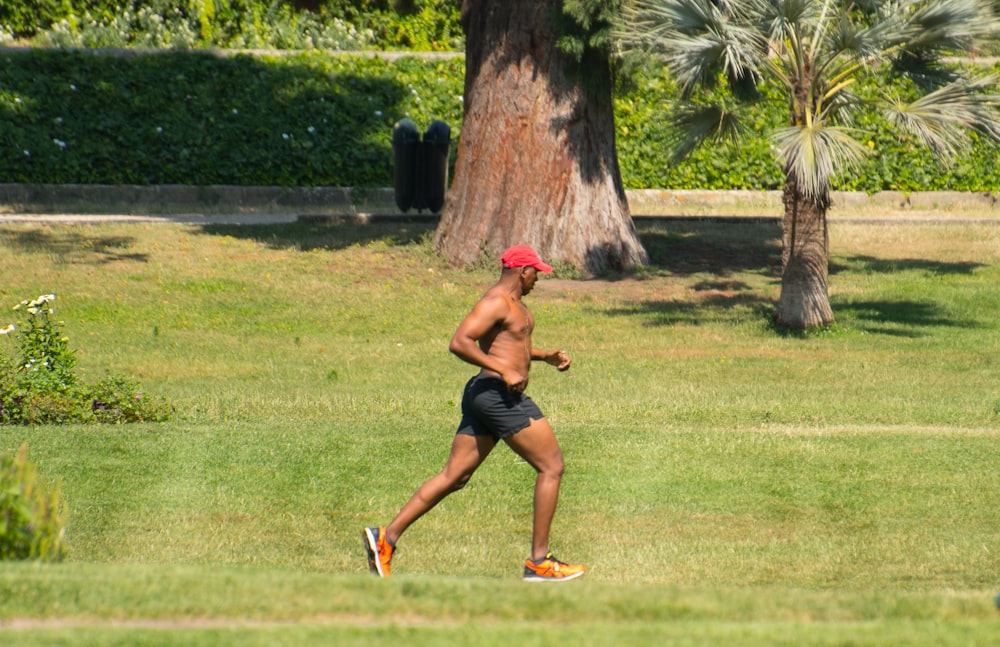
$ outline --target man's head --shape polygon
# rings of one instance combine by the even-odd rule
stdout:
[[[501,261],[504,274],[516,272],[520,286],[522,294],[528,294],[533,288],[537,280],[537,272],[552,273],[552,267],[542,261],[534,249],[526,245],[516,245],[506,250],[501,257]]]
[[[535,250],[529,246],[525,245],[517,245],[509,248],[504,252],[501,259],[503,269],[532,267],[541,272],[546,273],[552,272],[553,268],[549,265],[543,262]]]

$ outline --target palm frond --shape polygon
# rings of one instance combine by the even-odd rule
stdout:
[[[834,176],[857,166],[868,150],[858,142],[847,128],[814,125],[785,127],[777,130],[770,137],[783,161],[786,174],[795,180],[806,194],[817,200],[825,198],[829,194]]]
[[[676,164],[707,141],[741,141],[747,133],[738,112],[730,110],[719,104],[707,105],[681,104],[673,112],[673,125],[669,141],[671,145],[671,161]]]
[[[1000,140],[1000,95],[990,92],[996,88],[997,79],[994,75],[971,79],[959,79],[910,103],[891,100],[885,114],[890,122],[916,137],[936,153],[946,158],[953,157],[969,139],[968,130],[976,130],[996,140]]]
[[[866,101],[846,87],[844,87],[827,97],[823,104],[823,112],[819,117],[822,123],[854,127],[856,116],[869,108],[870,102]]]
[[[731,4],[707,0],[639,0],[623,9],[624,23],[614,32],[624,50],[641,49],[654,53],[673,73],[683,94],[687,97],[698,86],[712,87],[721,76],[735,82],[750,78],[756,81],[760,75],[761,62],[767,51],[767,43],[756,29],[742,24],[725,11]]]
[[[977,43],[994,38],[1000,31],[1000,23],[988,3],[981,0],[932,0],[928,2],[912,2],[901,12],[908,29],[909,36],[903,44],[900,53],[900,60],[904,62],[908,58],[919,60],[966,51]]]

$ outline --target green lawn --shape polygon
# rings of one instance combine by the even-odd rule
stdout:
[[[461,388],[473,369],[446,352],[454,327],[497,274],[493,268],[453,270],[432,254],[426,225],[0,225],[0,309],[51,292],[85,379],[124,373],[177,407],[172,422],[122,426],[0,427],[0,452],[28,443],[29,456],[47,476],[60,479],[69,510],[67,559],[57,565],[0,564],[0,645],[295,645],[299,644],[524,645],[732,644],[737,645],[984,645],[1000,643],[1000,519],[997,445],[1000,434],[1000,225],[832,222],[831,296],[838,323],[804,337],[775,330],[768,319],[778,293],[779,229],[775,222],[638,221],[653,263],[635,276],[594,279],[544,278],[527,300],[536,316],[536,345],[565,347],[575,361],[568,374],[536,365],[529,391],[552,420],[568,463],[552,539],[557,556],[589,565],[587,577],[566,585],[534,586],[519,580],[529,541],[532,470],[500,446],[468,486],[415,525],[401,541],[390,581],[368,575],[359,539],[362,526],[387,522],[417,486],[442,465],[457,421]]]

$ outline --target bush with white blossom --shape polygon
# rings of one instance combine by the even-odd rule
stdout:
[[[117,423],[166,420],[172,412],[171,407],[161,399],[144,394],[136,383],[119,376],[109,376],[94,384],[84,383],[75,373],[76,355],[60,328],[63,322],[54,320],[56,295],[44,294],[32,300],[23,301],[13,307],[12,311],[21,317],[20,321],[0,326],[0,336],[13,339],[17,351],[11,356],[0,350],[0,424],[36,424],[82,422],[110,422]]]

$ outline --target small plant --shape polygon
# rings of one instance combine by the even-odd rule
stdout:
[[[90,403],[92,416],[96,422],[107,423],[151,422],[164,421],[170,418],[172,409],[164,400],[144,394],[136,383],[119,376],[109,375],[97,383],[91,388],[87,399]]]
[[[15,453],[5,453],[0,460],[0,561],[33,559],[44,561],[59,561],[63,553],[65,505],[60,496],[60,488],[58,483],[53,484],[41,479],[36,466],[27,459],[27,444],[25,441]]]
[[[43,424],[77,422],[123,423],[168,420],[173,409],[163,400],[143,394],[139,386],[122,377],[110,376],[93,385],[82,383],[74,372],[77,357],[59,328],[62,323],[53,320],[55,295],[47,294],[14,306],[13,310],[25,314],[26,318],[18,324],[10,324],[0,328],[0,335],[8,336],[14,333],[20,356],[14,360],[0,354],[0,424]]]
[[[61,334],[57,323],[50,318],[55,312],[51,305],[56,299],[55,294],[41,295],[33,301],[23,301],[12,309],[16,311],[24,309],[28,316],[25,324],[17,335],[22,358],[18,370],[24,377],[21,382],[26,388],[36,391],[51,391],[65,393],[75,384],[76,378],[73,372],[76,362],[75,354],[69,348],[68,339]],[[13,324],[8,327],[10,331],[16,330]]]

